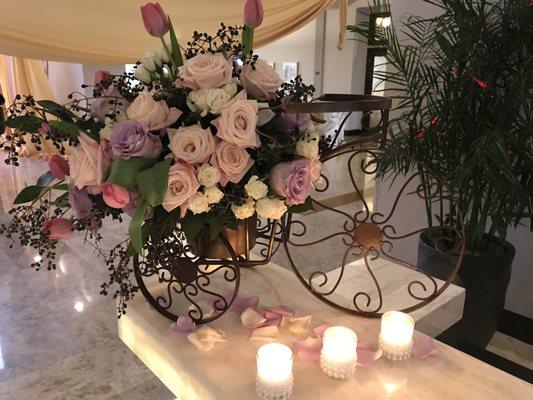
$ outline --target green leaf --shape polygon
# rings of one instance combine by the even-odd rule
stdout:
[[[106,182],[114,183],[126,188],[135,188],[137,183],[136,179],[139,172],[148,168],[154,164],[157,160],[148,159],[141,157],[135,157],[127,160],[119,158],[116,159],[111,163],[109,176]]]
[[[71,122],[78,118],[74,113],[63,106],[53,101],[49,100],[41,100],[36,102],[47,111],[46,112],[55,116],[66,122]]]
[[[171,50],[171,54],[172,62],[173,64],[176,69],[181,66],[183,65],[183,60],[179,44],[169,15],[168,17],[170,28]]]
[[[207,214],[204,213],[200,214],[194,214],[189,211],[185,218],[181,220],[180,225],[181,223],[181,228],[185,234],[188,241],[192,241],[200,232],[205,226],[207,221],[206,220]]]
[[[21,204],[29,202],[34,200],[39,197],[39,196],[45,188],[41,186],[33,185],[29,186],[28,186],[21,191],[16,197],[14,201],[14,204]]]
[[[56,206],[64,208],[69,206],[70,205],[69,201],[68,192],[66,193],[64,193],[52,202],[52,204],[56,205]]]
[[[221,218],[217,216],[212,214],[208,214],[207,221],[209,228],[209,236],[211,241],[213,241],[219,234],[222,230],[223,226]]]
[[[144,217],[148,207],[148,203],[143,199],[140,204],[133,217],[129,225],[128,231],[130,239],[130,243],[138,254],[142,256],[143,254],[143,241],[142,228]]]
[[[27,114],[29,115],[23,115],[12,118],[7,119],[5,123],[6,126],[12,128],[20,130],[25,132],[32,133],[36,133],[40,127],[43,121],[35,116]]]
[[[168,173],[172,161],[170,158],[157,163],[150,168],[138,173],[136,176],[136,180],[137,186],[143,197],[150,205],[155,206],[160,205],[163,201],[167,189]]]
[[[453,49],[449,41],[440,33],[436,33],[436,36],[437,42],[439,46],[446,56],[450,58],[452,57],[452,51]]]
[[[54,176],[53,176],[51,171],[47,171],[39,177],[37,181],[36,186],[47,186],[54,180]]]
[[[64,191],[68,190],[68,184],[64,183],[60,183],[62,184],[57,184],[51,187],[51,189],[57,190],[61,190]]]
[[[100,141],[100,130],[104,128],[105,124],[99,121],[92,117],[87,119],[80,119],[75,122],[76,126],[81,130],[88,134],[92,138],[97,141]]]
[[[77,139],[79,132],[79,128],[74,124],[69,122],[65,122],[60,120],[52,120],[47,123],[51,126],[67,137],[73,139]]]
[[[293,213],[302,213],[309,210],[312,210],[313,208],[311,197],[307,197],[304,203],[297,205],[290,206],[288,209],[288,212]]]

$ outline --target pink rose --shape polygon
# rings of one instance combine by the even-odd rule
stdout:
[[[310,174],[311,182],[313,183],[318,180],[321,176],[321,163],[318,157],[316,157],[309,160],[311,165],[310,170]]]
[[[254,162],[247,151],[229,142],[222,141],[216,145],[215,152],[211,159],[211,164],[219,169],[222,174],[221,183],[225,187],[228,182],[239,183],[248,170],[250,169]]]
[[[101,186],[103,201],[110,207],[119,209],[125,207],[130,201],[130,195],[127,189],[119,185],[112,183],[103,183]]]
[[[184,65],[179,67],[179,70],[184,86],[194,90],[205,88],[218,88],[230,83],[232,79],[232,63],[228,60],[220,53],[213,54],[209,53],[199,54],[184,61]]]
[[[55,154],[50,157],[48,165],[51,172],[55,179],[64,180],[66,175],[69,175],[70,171],[69,166],[66,160],[62,157]]]
[[[222,109],[220,117],[215,120],[213,124],[217,129],[217,137],[242,148],[249,147],[259,147],[261,143],[258,135],[256,131],[258,107],[257,101],[253,100],[237,100],[232,102],[226,107]]]
[[[150,35],[161,38],[169,31],[170,25],[166,14],[163,10],[159,3],[148,3],[140,7],[142,19],[144,24],[145,28]]]
[[[183,127],[168,130],[168,136],[170,142],[168,146],[176,158],[178,160],[182,160],[190,164],[203,163],[207,161],[215,150],[215,140],[209,128],[204,129],[199,125],[193,125],[191,126]]]
[[[168,127],[174,123],[181,116],[182,111],[174,107],[170,108],[164,100],[156,101],[153,96],[149,91],[145,90],[138,94],[138,95],[127,109],[128,118],[144,122],[147,124],[150,131],[157,131]]]
[[[72,232],[72,225],[70,221],[64,218],[52,218],[54,219],[45,220],[43,224],[42,229],[43,233],[48,236],[49,239],[55,240],[69,237]]]
[[[162,205],[165,210],[170,212],[177,207],[180,206],[181,215],[184,217],[187,210],[187,204],[191,197],[196,193],[200,186],[193,168],[181,165],[182,164],[174,164],[169,170],[169,172],[167,188]]]
[[[311,177],[312,169],[311,160],[307,159],[300,159],[290,162],[283,162],[278,164],[273,167],[270,173],[270,184],[277,194],[286,198],[285,203],[288,205],[295,205],[304,203],[309,194],[309,190],[312,182]]]
[[[71,150],[68,156],[68,161],[70,168],[70,175],[75,186],[80,189],[86,186],[100,185],[105,179],[108,168],[111,162],[111,146],[107,140],[102,140],[98,142],[81,131],[78,137],[79,141],[79,145]]]
[[[112,82],[113,77],[109,71],[101,70],[99,70],[95,72],[93,80],[94,85],[101,85]]]
[[[241,83],[251,97],[260,100],[269,100],[275,97],[275,93],[281,84],[282,80],[272,67],[264,60],[258,59],[255,63],[253,68],[251,64],[246,64],[243,68],[240,75]]]

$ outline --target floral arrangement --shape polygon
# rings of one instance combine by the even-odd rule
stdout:
[[[244,27],[221,25],[215,35],[196,32],[184,48],[179,44],[170,19],[156,2],[141,6],[142,20],[149,34],[160,39],[161,43],[138,62],[134,72],[115,76],[106,71],[97,71],[92,85],[84,85],[84,89],[92,89],[92,97],[80,92],[71,94],[69,103],[61,105],[51,101],[18,96],[8,110],[3,126],[2,147],[8,154],[6,162],[17,166],[21,148],[30,140],[39,150],[44,140],[51,142],[60,153],[49,158],[49,170],[40,177],[37,183],[22,190],[16,198],[11,223],[0,226],[0,234],[35,248],[40,256],[32,267],[54,269],[56,244],[76,231],[85,231],[86,240],[98,250],[102,237],[99,230],[105,217],[123,221],[123,214],[131,215],[127,238],[104,256],[110,271],[110,281],[102,285],[102,293],[106,295],[112,284],[118,285],[114,295],[120,298],[119,312],[124,312],[125,303],[138,289],[130,279],[129,261],[135,253],[143,254],[150,241],[163,243],[178,225],[190,241],[203,229],[208,229],[212,240],[225,228],[234,228],[256,214],[262,218],[278,219],[288,212],[302,211],[309,207],[309,192],[320,176],[319,137],[309,114],[288,114],[283,111],[283,105],[290,102],[309,102],[315,89],[303,83],[300,77],[285,84],[272,67],[252,51],[254,29],[262,23],[263,14],[261,2],[247,0],[244,5]]]

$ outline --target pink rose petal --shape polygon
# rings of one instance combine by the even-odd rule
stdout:
[[[413,344],[412,351],[412,355],[417,358],[424,358],[437,352],[434,339],[428,336],[424,335],[420,335],[414,339]]]
[[[259,303],[259,297],[257,296],[241,297],[237,296],[235,300],[233,302],[230,308],[238,312],[241,312],[248,308],[253,308],[253,309],[257,308],[257,307]]]
[[[318,362],[320,358],[320,353],[322,348],[323,342],[322,338],[316,338],[308,337],[307,339],[300,341],[294,342],[293,349],[298,357],[303,360],[307,362]]]
[[[373,349],[369,343],[362,341],[364,342],[358,342],[357,349],[357,365],[365,367],[371,365],[375,361],[382,357],[382,350],[379,348]]]
[[[325,330],[331,326],[330,324],[326,323],[321,323],[312,328],[312,332],[314,333],[316,337],[322,337],[324,333]]]
[[[179,316],[175,323],[170,324],[170,330],[174,333],[181,337],[185,337],[188,334],[196,330],[196,325],[189,316]]]
[[[241,321],[243,326],[247,328],[255,329],[261,326],[265,321],[266,323],[266,319],[260,315],[257,311],[251,308],[247,308],[242,312],[241,317]]]

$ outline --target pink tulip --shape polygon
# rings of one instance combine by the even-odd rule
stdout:
[[[170,27],[168,19],[165,13],[159,3],[148,3],[140,7],[143,21],[145,27],[148,33],[153,36],[161,38],[169,31]]]
[[[59,239],[66,238],[70,236],[72,232],[72,225],[70,221],[64,218],[55,218],[48,220],[44,221],[42,228],[42,230],[48,237],[50,239],[54,240]]]
[[[112,183],[104,183],[99,187],[101,187],[103,199],[106,204],[110,207],[115,208],[122,208],[126,206],[130,201],[130,195],[127,189],[119,185]]]
[[[99,70],[95,72],[93,80],[94,85],[110,82],[111,82],[112,78],[111,72],[103,70]]]
[[[62,157],[58,155],[52,155],[49,160],[49,168],[55,179],[64,180],[66,175],[70,175],[70,169],[68,164],[66,160]]]
[[[263,16],[263,6],[261,0],[246,0],[244,4],[243,14],[244,24],[252,28],[255,28],[262,24]]]

